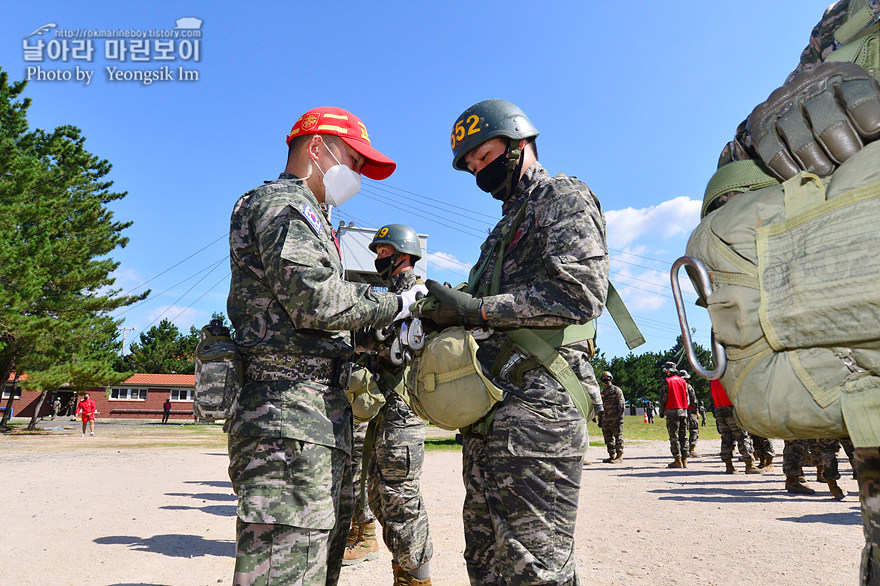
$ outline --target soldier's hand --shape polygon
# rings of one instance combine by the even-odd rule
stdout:
[[[398,299],[400,300],[400,312],[395,316],[393,321],[396,322],[405,319],[411,315],[411,305],[424,296],[429,292],[423,283],[417,283],[416,285],[398,295]]]
[[[865,143],[880,137],[880,84],[862,68],[852,63],[826,62],[812,69],[800,73],[788,83],[771,93],[767,101],[757,106],[748,118],[747,127],[753,148],[760,159],[780,178],[788,179],[805,170],[823,177],[831,174],[837,166],[862,148]]]
[[[428,291],[435,299],[436,303],[422,305],[424,309],[420,314],[440,325],[462,325],[466,327],[485,325],[482,313],[482,300],[474,297],[470,294],[452,288],[429,279],[426,283]]]

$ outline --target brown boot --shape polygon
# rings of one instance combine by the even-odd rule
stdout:
[[[613,462],[615,455],[610,453],[608,458],[603,459],[602,462],[605,463],[609,463]]]
[[[623,452],[622,450],[617,452],[615,457],[613,458],[611,462],[614,463],[619,463],[622,461],[623,457]]]
[[[838,486],[837,481],[833,479],[828,479],[830,480],[826,480],[827,484],[832,495],[836,500],[842,500],[846,497],[848,493],[843,489]]]
[[[787,476],[785,486],[787,492],[794,494],[812,495],[815,494],[815,490],[807,486],[803,477],[791,476]]]
[[[748,460],[745,464],[745,474],[759,474],[763,473],[763,469],[754,466],[754,462],[752,460]]]
[[[393,586],[433,586],[430,578],[419,580],[410,575],[400,566],[396,562],[392,562],[394,578]]]
[[[690,445],[689,456],[687,457],[701,457],[701,454],[697,453],[696,450],[696,444],[692,444]]]
[[[373,560],[379,558],[379,546],[376,535],[376,527],[374,522],[352,525],[344,555],[342,565],[347,566],[353,565],[361,562]],[[353,530],[356,534],[352,543],[352,534]]]
[[[668,467],[666,468],[684,468],[683,462],[681,457],[679,456],[674,456],[674,461],[666,466]]]
[[[725,460],[726,469],[725,472],[727,474],[736,474],[737,472],[732,462],[732,460]]]
[[[687,459],[688,459],[686,455],[682,455],[681,460],[682,468],[687,468]]]
[[[823,475],[824,471],[824,467],[822,465],[818,464],[816,466],[817,473],[816,478],[817,483],[818,482],[826,482],[826,480]]]
[[[761,464],[758,468],[765,472],[773,471],[774,467],[773,458],[772,456],[768,456],[763,458]]]

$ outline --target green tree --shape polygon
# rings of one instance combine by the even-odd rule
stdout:
[[[163,373],[194,374],[194,351],[199,339],[199,330],[192,326],[187,335],[183,335],[177,327],[167,319],[163,319],[159,324],[140,334],[139,341],[131,344],[128,364],[135,372],[148,373]]]
[[[137,296],[123,296],[111,287],[115,281],[108,275],[119,266],[108,254],[128,241],[121,233],[131,223],[115,222],[106,204],[124,198],[125,192],[111,192],[112,182],[105,179],[111,168],[110,163],[87,152],[79,129],[61,125],[53,131],[29,130],[27,116],[30,100],[22,97],[26,82],[9,83],[8,74],[0,69],[0,300],[0,380],[7,381],[13,370],[28,373],[22,387],[45,392],[64,384],[73,386],[118,383],[117,377],[109,368],[110,353],[98,350],[107,343],[104,337],[118,325],[108,313],[146,297],[149,291]],[[0,428],[6,428],[9,410],[5,409]]]

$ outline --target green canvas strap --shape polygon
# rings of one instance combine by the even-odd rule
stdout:
[[[566,389],[579,412],[585,419],[589,417],[592,407],[592,403],[579,380],[566,360],[540,336],[532,330],[524,328],[505,332],[520,351],[533,357],[545,368],[550,375]]]
[[[606,307],[617,327],[623,336],[629,349],[633,349],[645,343],[645,339],[613,284],[609,280],[609,286],[606,301]]]
[[[361,457],[362,465],[360,476],[360,501],[362,509],[366,504],[366,485],[367,477],[374,445],[377,434],[378,420],[383,417],[381,413],[369,421],[366,433]]]
[[[810,208],[820,205],[825,202],[825,187],[820,178],[814,174],[805,172],[799,174],[783,183],[785,214],[787,219],[792,217]]]
[[[865,35],[870,33],[863,30],[867,27],[875,20],[876,16],[870,2],[868,2],[858,10],[849,16],[845,22],[835,31],[834,35],[835,41],[841,45],[845,45]]]

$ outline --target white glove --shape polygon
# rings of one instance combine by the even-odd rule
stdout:
[[[401,310],[394,318],[394,322],[400,321],[405,319],[411,315],[410,306],[418,300],[427,295],[428,291],[425,285],[421,283],[417,283],[416,285],[398,295],[398,298],[401,302]]]

